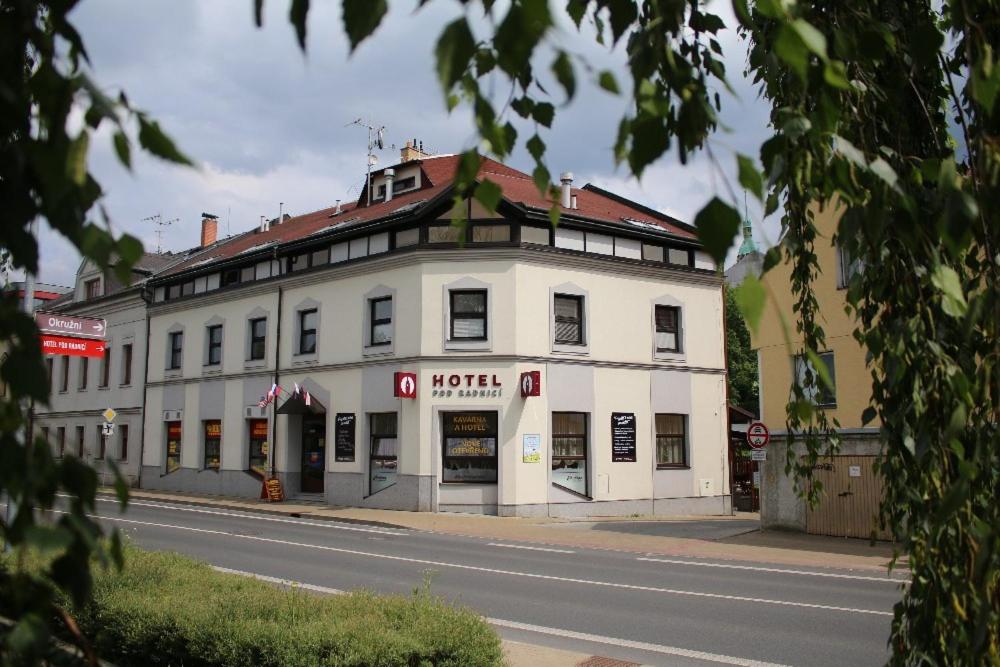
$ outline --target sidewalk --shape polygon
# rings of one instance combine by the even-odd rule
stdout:
[[[698,539],[592,529],[595,525],[606,522],[675,521],[720,521],[746,520],[747,516],[731,517],[644,517],[633,519],[618,517],[590,517],[584,520],[502,517],[452,513],[431,513],[328,506],[320,503],[290,500],[278,503],[249,499],[146,491],[132,488],[131,499],[191,504],[293,517],[367,524],[495,540],[507,540],[551,546],[601,549],[658,555],[758,562],[791,566],[852,569],[884,572],[893,552],[892,546],[884,542],[871,545],[865,540],[819,536],[780,531],[754,531],[718,540]]]

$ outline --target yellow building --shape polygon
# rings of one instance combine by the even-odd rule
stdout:
[[[803,376],[809,364],[801,355],[802,337],[796,329],[797,314],[793,311],[792,268],[787,262],[777,266],[761,278],[768,293],[767,304],[757,334],[752,336],[752,344],[758,355],[761,418],[771,431],[772,438],[766,463],[762,465],[761,486],[761,517],[763,526],[799,529],[814,533],[866,537],[870,535],[872,512],[878,501],[880,485],[871,466],[879,450],[877,423],[862,425],[862,413],[870,405],[871,387],[870,372],[865,363],[865,351],[852,335],[855,319],[845,311],[847,283],[858,267],[833,241],[841,211],[832,205],[816,210],[815,223],[819,233],[815,250],[821,272],[812,285],[819,305],[819,323],[825,333],[826,348],[819,353],[834,384],[832,390],[824,388],[813,392],[813,401],[824,408],[831,421],[838,420],[842,442],[839,455],[823,461],[814,472],[827,490],[820,506],[812,510],[794,493],[793,482],[784,472],[787,449],[786,410],[793,381]],[[795,452],[802,453],[797,443]]]

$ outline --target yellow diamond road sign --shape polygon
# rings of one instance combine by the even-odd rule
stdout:
[[[115,418],[117,416],[117,412],[113,409],[109,407],[101,414],[107,422],[112,422]]]

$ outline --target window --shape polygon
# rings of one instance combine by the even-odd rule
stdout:
[[[385,345],[392,343],[392,297],[383,297],[370,300],[370,333],[369,342],[370,346]]]
[[[133,348],[133,344],[124,344],[122,347],[122,385],[130,385],[132,377],[132,370]]]
[[[642,243],[642,259],[649,261],[664,262],[664,254],[663,247],[651,244]]]
[[[59,457],[63,457],[65,453],[66,435],[66,431],[65,427],[61,426],[57,428],[58,456]]]
[[[317,313],[317,309],[304,310],[299,312],[299,325],[300,329],[299,340],[299,354],[312,354],[316,352],[316,341]]]
[[[412,228],[410,229],[402,230],[395,232],[395,246],[398,248],[412,245],[416,245],[419,241],[419,228]]]
[[[863,263],[851,255],[848,249],[839,245],[837,246],[838,272],[838,288],[843,289],[848,287],[851,279],[855,275],[862,272],[863,268]]]
[[[465,240],[465,228],[456,226],[439,224],[428,226],[428,243],[459,243]]]
[[[85,281],[84,285],[85,291],[85,299],[92,299],[101,296],[100,285],[100,278],[95,278],[90,280]]]
[[[221,324],[207,327],[207,341],[208,345],[206,365],[217,365],[221,364],[222,354],[223,328]]]
[[[76,454],[80,459],[84,459],[85,447],[85,430],[84,426],[76,426]]]
[[[487,340],[486,320],[487,314],[487,290],[453,290],[449,292],[450,300],[450,340]]]
[[[679,329],[680,308],[672,306],[655,305],[655,347],[657,353],[670,352],[681,352]]]
[[[554,343],[582,345],[584,341],[583,328],[583,297],[577,295],[555,294],[554,299]]]
[[[374,494],[396,483],[398,459],[397,414],[393,413],[370,414],[371,447],[370,452],[370,494]]]
[[[64,392],[68,391],[69,365],[70,361],[67,355],[62,356],[61,372],[60,391]]]
[[[221,286],[224,287],[240,283],[240,269],[232,268],[223,271],[221,278]]]
[[[168,370],[173,370],[180,369],[182,362],[183,340],[183,332],[173,332],[168,334],[169,340],[169,357]]]
[[[89,370],[89,357],[80,357],[80,375],[78,381],[78,389],[82,391],[87,389]]]
[[[495,242],[510,242],[510,226],[505,224],[490,224],[488,225],[475,225],[472,229],[472,242],[476,243]]]
[[[208,420],[204,422],[204,469],[219,471],[221,459],[221,420]]]
[[[443,412],[442,417],[443,451],[442,470],[442,481],[447,482],[476,483],[497,483],[497,412]]]
[[[119,460],[123,461],[127,461],[128,457],[129,431],[128,425],[124,424],[118,426],[119,438]]]
[[[180,461],[182,438],[182,423],[179,421],[166,422],[166,435],[167,439],[166,458],[166,472],[170,473],[180,469]]]
[[[97,445],[96,456],[97,459],[104,459],[106,452],[106,438],[103,432],[103,426],[99,423],[96,428],[96,441]]]
[[[102,360],[100,372],[101,373],[99,387],[106,388],[109,386],[110,375],[111,349],[109,345],[105,344],[104,354]]]
[[[686,446],[686,416],[679,414],[655,414],[656,440],[656,463],[658,468],[687,467]]]
[[[50,356],[46,358],[46,364],[48,385],[51,390],[52,383],[54,380],[54,358]]]
[[[42,427],[41,428],[41,436],[43,440],[47,443],[48,443],[49,437],[49,427],[45,426],[44,426]]]
[[[550,231],[546,228],[526,226],[520,226],[521,242],[526,243],[540,245],[550,245]]]
[[[818,406],[827,407],[836,407],[836,382],[834,352],[825,352],[818,355],[824,365],[832,386],[827,385],[805,355],[798,355],[794,357],[796,383],[803,388],[806,398]]]
[[[248,426],[249,438],[249,468],[250,472],[264,478],[267,471],[268,441],[268,421],[264,419],[249,420]]]
[[[587,417],[586,413],[552,412],[552,481],[556,485],[584,496],[588,495],[587,456]]]
[[[250,331],[250,360],[263,360],[266,355],[265,343],[266,337],[266,328],[267,322],[266,318],[251,319],[249,323]]]

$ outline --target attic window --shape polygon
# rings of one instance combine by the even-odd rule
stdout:
[[[621,217],[622,221],[630,225],[662,232],[663,228],[656,224],[631,218],[627,217]]]
[[[393,210],[392,213],[399,213],[408,212],[415,209],[425,202],[426,202],[426,199],[423,199],[409,203],[408,203]]]
[[[416,180],[415,176],[409,177],[393,181],[393,195],[414,189],[416,186]],[[384,199],[386,191],[385,184],[378,186],[378,189],[376,198],[380,199]]]

